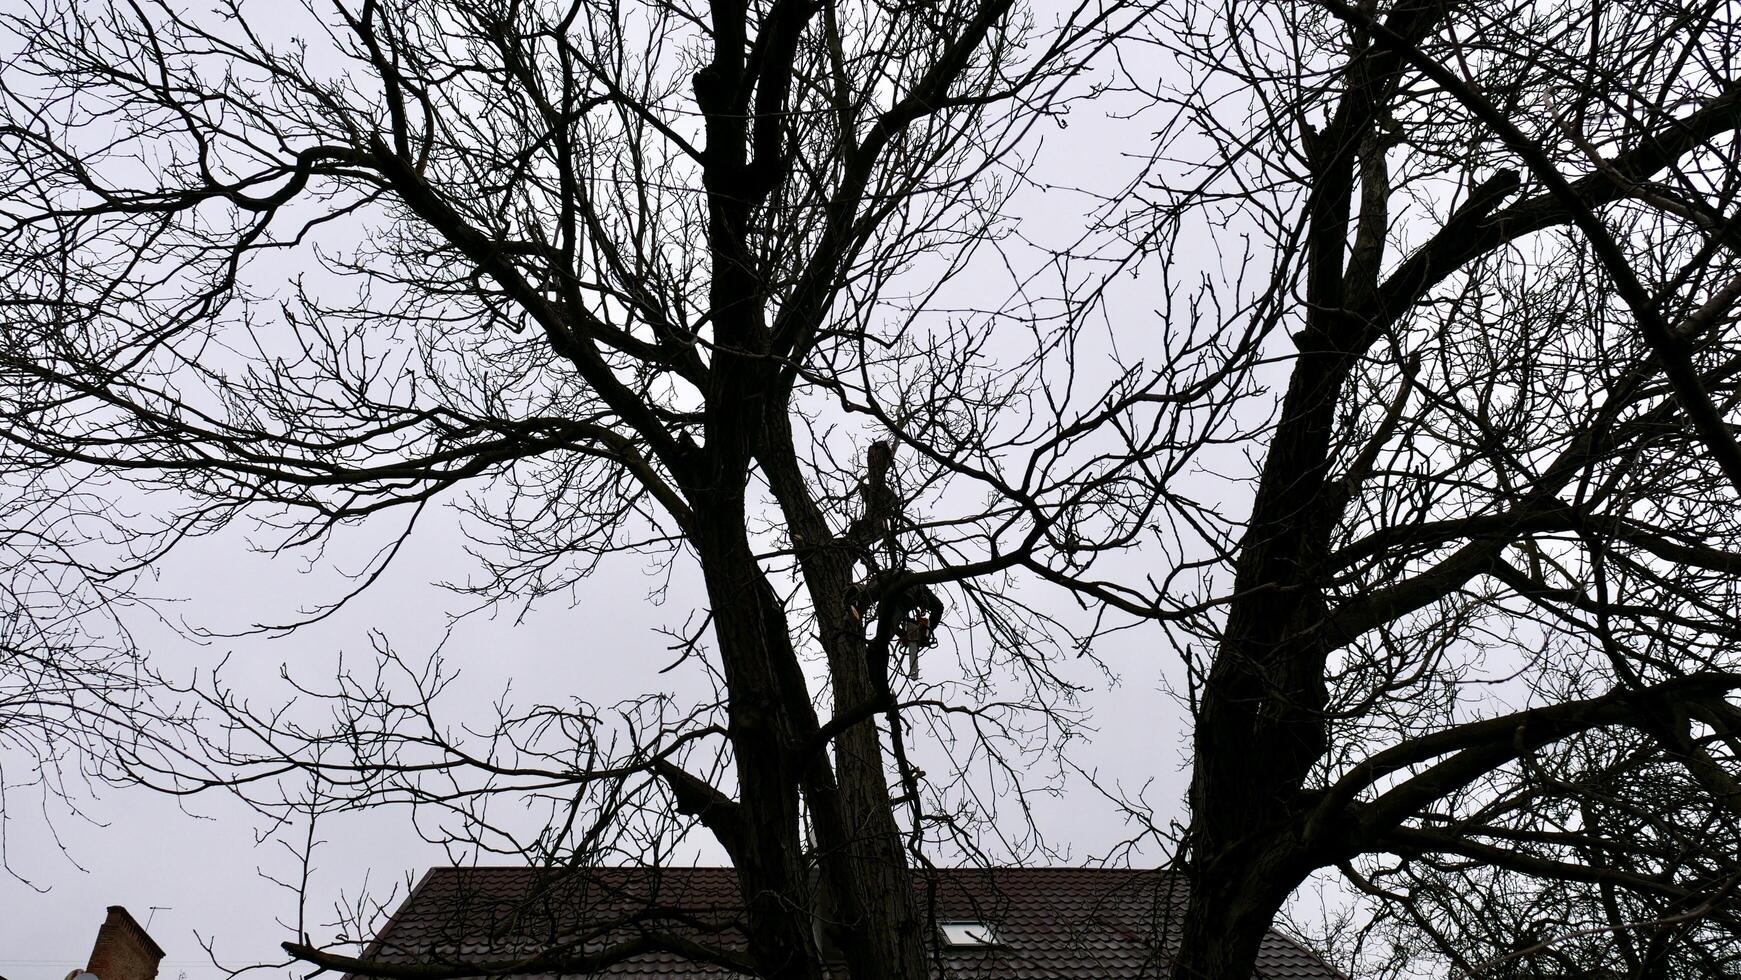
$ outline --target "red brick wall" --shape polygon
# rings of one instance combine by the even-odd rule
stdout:
[[[98,933],[87,968],[101,980],[154,980],[164,953],[122,906],[112,906],[107,909],[107,916]]]

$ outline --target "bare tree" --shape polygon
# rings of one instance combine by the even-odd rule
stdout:
[[[0,504],[8,519],[0,539],[0,814],[0,868],[31,887],[40,887],[41,869],[14,862],[7,843],[15,821],[31,821],[31,810],[39,811],[53,840],[61,841],[55,820],[62,814],[82,819],[85,793],[94,786],[125,778],[116,763],[160,744],[164,729],[180,720],[161,698],[120,611],[132,604],[133,568],[102,563],[86,544],[106,530],[101,524],[72,521],[66,503],[84,493],[49,473],[12,480]],[[81,855],[61,849],[75,864]]]
[[[1737,604],[1737,308],[1741,25],[1722,3],[1227,3],[1174,6],[1153,21],[1148,60],[1128,78],[1164,121],[1151,176],[1107,209],[1134,247],[1098,253],[1125,262],[1169,262],[1167,348],[1178,365],[1162,415],[1191,437],[1158,449],[1155,472],[1239,472],[1219,447],[1231,444],[1252,457],[1249,511],[1178,477],[1158,484],[1169,520],[1152,553],[1171,562],[1160,591],[1077,578],[1076,587],[1167,623],[1191,671],[1196,761],[1183,852],[1191,883],[1176,977],[1249,978],[1259,938],[1293,891],[1318,869],[1340,868],[1419,939],[1440,935],[1444,956],[1475,976],[1564,962],[1629,976],[1694,975],[1728,962],[1735,939]]]
[[[568,6],[480,1],[337,6],[295,39],[231,6],[207,18],[156,5],[34,10],[9,21],[21,52],[6,65],[0,138],[10,161],[0,267],[14,284],[2,377],[9,472],[123,477],[156,522],[130,521],[125,562],[139,566],[243,516],[277,531],[276,548],[317,548],[349,523],[403,516],[408,535],[429,501],[463,497],[493,546],[481,600],[530,602],[625,553],[655,549],[693,560],[706,584],[706,621],[676,644],[718,677],[718,701],[509,711],[481,750],[452,737],[433,711],[444,676],[407,663],[401,697],[384,680],[311,691],[339,708],[339,724],[260,718],[219,689],[200,690],[239,748],[217,760],[142,755],[130,761],[176,789],[263,784],[288,772],[312,777],[292,810],[403,800],[459,815],[471,844],[575,864],[611,854],[656,860],[686,819],[719,838],[739,872],[751,946],[747,960],[653,930],[631,950],[549,949],[519,965],[575,973],[652,946],[776,977],[819,977],[822,956],[809,924],[823,894],[853,976],[920,976],[927,970],[910,868],[970,816],[904,758],[903,720],[929,711],[1020,727],[1018,707],[928,698],[889,678],[938,619],[988,638],[1045,707],[1068,693],[1043,640],[1060,635],[998,586],[1021,570],[1159,622],[1185,659],[1197,725],[1184,862],[1191,885],[1174,959],[1176,976],[1250,977],[1258,941],[1300,883],[1331,867],[1468,973],[1612,969],[1637,976],[1725,964],[1734,937],[1737,447],[1734,11],[1722,4],[1188,3],[1159,9],[1083,6],[1043,30],[1007,3]],[[956,303],[957,276],[1011,230],[1000,207],[1022,178],[1030,128],[1067,105],[1089,56],[1120,43],[1131,95],[1161,119],[1146,178],[1063,260],[1055,308],[1019,287],[1008,304]],[[1116,317],[1119,347],[1142,338],[1143,359],[1111,357],[1092,378],[1076,371],[1086,312]],[[531,841],[491,821],[479,801],[501,791],[541,795],[553,808]],[[1155,273],[1158,331],[1127,328],[1126,286],[1088,259]],[[270,295],[268,256],[316,254],[306,277]],[[1107,553],[1144,544],[1147,580],[1120,574]],[[818,712],[803,656],[821,657],[832,714]],[[307,943],[293,953],[320,966],[371,966]]]
[[[354,523],[400,520],[402,542],[432,501],[464,504],[488,573],[468,586],[484,603],[531,603],[627,553],[661,552],[700,568],[706,623],[678,640],[718,678],[718,700],[508,710],[478,746],[434,716],[446,675],[383,651],[380,677],[343,673],[333,688],[302,691],[335,707],[328,725],[254,710],[219,686],[185,690],[228,728],[216,745],[129,756],[132,774],[178,793],[225,785],[290,814],[400,801],[459,815],[458,840],[569,867],[606,857],[656,863],[689,820],[705,826],[731,856],[746,911],[747,957],[654,928],[624,948],[547,948],[515,966],[447,964],[447,972],[585,972],[649,949],[671,950],[777,978],[819,978],[818,893],[855,978],[923,976],[927,949],[908,868],[973,814],[946,807],[948,774],[924,777],[902,759],[901,724],[917,712],[969,712],[976,726],[1021,726],[1022,705],[949,702],[889,679],[892,666],[937,640],[941,617],[981,638],[963,657],[1013,665],[1045,724],[1067,685],[1053,670],[1055,629],[1006,593],[999,580],[1042,551],[1123,547],[1151,502],[1130,469],[1142,454],[1114,420],[1139,403],[1140,372],[1079,380],[1056,360],[1075,330],[1015,304],[933,316],[967,261],[1011,232],[1000,203],[1021,180],[1029,129],[1068,107],[1070,80],[1141,12],[1090,1],[1041,28],[1011,0],[638,3],[463,0],[339,3],[266,16],[233,2],[199,15],[166,3],[47,3],[6,14],[14,51],[0,73],[0,275],[12,290],[0,363],[6,472],[122,481],[140,516],[111,496],[68,501],[72,513],[117,523],[120,561],[148,568],[192,538],[247,521],[269,550],[314,553]],[[483,799],[512,791],[548,801],[552,819],[529,840],[491,821]],[[328,969],[393,973],[299,937],[291,954]],[[321,618],[375,581],[399,550],[389,542],[350,590],[302,617]],[[805,671],[811,652],[824,663],[822,690]]]
[[[1346,874],[1376,902],[1354,937],[1368,959],[1385,958],[1404,976],[1449,965],[1453,976],[1534,977],[1609,976],[1703,977],[1732,973],[1738,952],[1734,891],[1741,882],[1732,854],[1736,818],[1725,800],[1688,775],[1685,759],[1664,751],[1650,734],[1623,729],[1604,738],[1584,737],[1547,748],[1497,786],[1483,786],[1452,802],[1457,808],[1481,814],[1480,830],[1463,851],[1367,861]],[[1714,742],[1704,750],[1732,769],[1731,755]],[[1501,848],[1499,860],[1487,860],[1481,847]]]

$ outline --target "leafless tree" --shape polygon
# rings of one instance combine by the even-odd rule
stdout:
[[[1076,576],[1075,587],[1166,623],[1191,671],[1195,765],[1183,855],[1192,882],[1175,976],[1245,980],[1260,938],[1290,894],[1319,869],[1340,868],[1417,941],[1442,937],[1441,959],[1474,976],[1540,968],[1558,975],[1695,976],[1729,963],[1735,948],[1737,601],[1737,313],[1741,24],[1722,3],[1228,2],[1175,5],[1152,21],[1147,59],[1126,53],[1131,92],[1147,98],[1160,136],[1150,176],[1105,212],[1125,244],[1094,253],[1111,261],[1166,266],[1164,345],[1177,365],[1161,428],[1191,436],[1157,450],[1156,473],[1233,473],[1234,488],[1162,480],[1161,589]]]
[[[59,843],[55,822],[62,814],[81,819],[88,789],[122,777],[115,765],[119,758],[149,750],[176,718],[162,700],[119,611],[132,604],[133,568],[101,564],[85,545],[105,531],[100,523],[76,523],[65,505],[82,493],[50,473],[13,480],[0,502],[8,518],[0,542],[0,815],[0,868],[34,888],[43,870],[13,862],[8,846],[10,831],[40,813],[50,836]],[[81,856],[62,848],[75,863]]]
[[[819,978],[818,893],[855,978],[923,976],[927,950],[909,867],[974,814],[948,805],[951,774],[922,775],[902,757],[905,719],[962,713],[972,731],[1065,725],[1054,628],[1001,585],[1042,551],[1081,556],[1126,545],[1152,503],[1139,472],[1141,435],[1121,426],[1150,382],[1137,370],[1078,378],[1065,361],[1079,318],[974,298],[974,311],[945,309],[961,269],[1012,232],[1001,202],[1022,182],[1030,131],[1068,107],[1080,69],[1139,18],[1137,7],[1092,1],[1041,22],[1010,0],[685,2],[362,0],[263,13],[234,2],[198,14],[165,2],[42,3],[5,14],[12,52],[0,72],[0,275],[11,291],[0,363],[6,474],[117,481],[124,493],[68,500],[69,514],[118,524],[117,561],[140,568],[242,520],[266,549],[313,554],[359,522],[403,521],[354,587],[300,620],[322,618],[376,581],[433,501],[463,504],[487,573],[468,586],[483,603],[530,603],[625,555],[658,553],[700,569],[706,614],[677,644],[717,677],[717,700],[692,706],[654,695],[622,705],[506,709],[495,730],[471,742],[432,713],[449,675],[382,650],[379,675],[350,671],[302,696],[334,707],[325,723],[255,708],[217,682],[183,690],[224,732],[211,744],[151,748],[125,759],[131,774],[177,793],[224,785],[289,815],[397,801],[457,815],[453,839],[566,867],[608,858],[656,863],[687,820],[705,826],[732,858],[746,912],[747,955],[710,951],[673,930],[650,929],[628,946],[546,948],[509,971],[581,973],[652,948],[709,958],[773,978]],[[933,696],[888,674],[937,635],[939,613],[974,638],[967,675],[1005,663],[1028,687],[1031,707]],[[506,792],[547,801],[552,819],[530,838],[494,822],[484,800]],[[291,954],[321,968],[400,973],[299,937]],[[808,654],[820,658],[823,689],[806,672]]]
[[[627,553],[661,549],[701,569],[708,618],[676,639],[718,673],[717,701],[509,711],[481,749],[453,737],[434,713],[445,675],[383,654],[399,685],[346,675],[319,696],[340,710],[336,726],[260,717],[216,687],[192,692],[231,726],[230,757],[137,756],[134,771],[183,790],[310,776],[293,809],[401,800],[458,813],[470,843],[572,864],[614,854],[656,860],[683,819],[710,829],[738,868],[751,947],[742,961],[658,931],[603,959],[656,945],[781,978],[821,975],[811,917],[823,892],[854,977],[924,975],[926,957],[908,876],[930,839],[972,818],[904,758],[903,720],[928,712],[1020,727],[1018,707],[926,697],[888,677],[938,614],[991,641],[979,663],[1011,663],[1046,707],[1069,690],[1044,650],[1053,627],[998,586],[1019,571],[1163,627],[1188,667],[1196,731],[1176,976],[1246,980],[1261,936],[1302,881],[1331,867],[1465,972],[1695,973],[1727,963],[1736,883],[1736,507],[1736,128],[1741,122],[1735,13],[1723,3],[1188,3],[1154,9],[1094,4],[1036,24],[1005,2],[635,5],[453,1],[308,9],[301,40],[232,6],[195,18],[161,5],[45,7],[13,16],[0,139],[10,158],[0,263],[13,287],[3,365],[8,473],[106,474],[157,506],[119,540],[134,567],[244,516],[278,532],[275,548],[316,548],[348,526],[462,498],[491,542],[480,600],[530,602]],[[1067,106],[1085,59],[1114,44],[1154,164],[1056,263],[1055,304],[1021,275],[1008,303],[958,302],[960,272],[1008,239],[1004,197],[1023,181],[1031,128]],[[487,818],[479,801],[504,791],[543,795],[552,817],[530,840]],[[1110,317],[1120,354],[1078,373],[1089,313]],[[601,966],[598,952],[554,948],[521,965],[545,973]],[[270,291],[269,256],[319,256],[291,287]],[[293,952],[315,964],[368,971],[369,965],[302,943]],[[827,716],[803,664],[813,650],[826,666]],[[1146,578],[1113,554],[1142,544]],[[1160,324],[1121,305],[1140,289]]]

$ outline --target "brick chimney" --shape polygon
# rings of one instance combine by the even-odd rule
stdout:
[[[165,953],[122,906],[109,906],[107,916],[99,931],[86,969],[102,980],[154,980]]]

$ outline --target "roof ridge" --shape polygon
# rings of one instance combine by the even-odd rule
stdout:
[[[457,870],[459,866],[431,866],[411,886],[405,897],[389,915],[387,920],[377,932],[364,949],[360,958],[366,959],[379,955],[390,933],[400,923],[401,913],[412,908],[415,900],[439,870]],[[350,980],[351,975],[347,974],[343,980]]]

